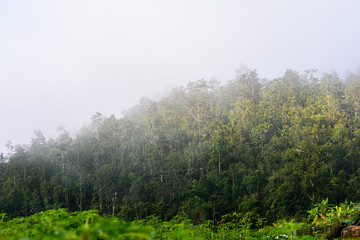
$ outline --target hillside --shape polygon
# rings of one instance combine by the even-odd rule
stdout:
[[[283,218],[306,218],[306,211],[328,197],[330,203],[337,204],[346,200],[358,202],[360,182],[360,74],[352,74],[343,81],[334,73],[317,78],[312,70],[301,74],[289,69],[282,77],[266,82],[261,82],[255,70],[242,69],[233,80],[224,85],[211,81],[201,80],[172,90],[170,94],[159,100],[142,99],[141,104],[133,107],[121,118],[107,117],[97,112],[91,119],[91,123],[83,128],[77,136],[71,136],[66,129],[61,129],[57,139],[45,139],[40,131],[36,131],[33,140],[28,145],[14,146],[10,156],[1,156],[0,167],[0,212],[5,212],[10,216],[26,216],[45,210],[57,208],[66,208],[72,211],[96,209],[103,213],[114,215],[130,220],[139,219],[155,214],[164,220],[170,220],[176,215],[186,216],[196,223],[201,223],[208,219],[217,221],[224,215],[236,211],[240,213],[252,212],[255,216],[266,218],[268,222]]]

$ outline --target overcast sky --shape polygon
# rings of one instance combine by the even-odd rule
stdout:
[[[360,65],[360,0],[262,0],[217,0],[82,0],[0,0],[0,152],[6,152],[5,144],[9,140],[14,144],[28,144],[33,135],[33,129],[40,129],[46,137],[55,137],[57,127],[61,125],[70,130],[77,129],[89,122],[92,115],[99,111],[107,116],[113,114],[120,118],[123,111],[138,103],[142,96],[153,97],[165,92],[172,87],[183,86],[188,82],[215,77],[224,83],[234,77],[236,69],[242,64],[257,69],[260,77],[270,79],[282,76],[286,69],[290,68],[301,72],[307,69],[318,69],[320,73],[335,70],[342,78],[349,72],[359,71]]]

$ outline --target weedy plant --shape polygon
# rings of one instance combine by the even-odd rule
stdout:
[[[0,239],[20,239],[24,240],[41,239],[63,239],[67,240],[78,239],[90,240],[95,239],[148,239],[146,240],[154,239],[154,233],[151,228],[137,225],[131,223],[127,223],[116,218],[106,218],[98,215],[97,211],[92,210],[88,211],[68,213],[66,209],[60,209],[56,210],[50,210],[38,213],[26,218],[15,218],[9,221],[0,221]]]
[[[222,239],[238,239],[249,240],[256,239],[271,240],[276,239],[291,240],[296,239],[302,240],[323,239],[324,235],[320,232],[311,230],[311,225],[304,223],[297,223],[293,221],[280,220],[270,225],[265,225],[265,219],[251,212],[245,213],[235,213],[224,215],[218,224],[211,220],[207,220],[200,224],[196,225],[188,218],[183,215],[178,215],[169,221],[162,221],[159,217],[152,215],[143,220],[138,220],[131,222],[126,222],[116,217],[106,217],[99,215],[97,211],[93,210],[80,212],[73,212],[69,213],[66,209],[58,209],[38,213],[28,217],[23,217],[7,220],[7,214],[0,214],[0,239],[10,240],[14,239],[29,240],[42,239],[89,240],[102,239],[100,240],[127,239],[143,239],[147,240],[154,239],[186,240],[199,239],[219,240]],[[312,208],[309,212],[309,217],[314,223],[318,223],[321,217],[322,222],[331,221],[339,222],[356,215],[357,211],[354,204],[346,202],[338,206],[330,206],[326,200]]]
[[[308,218],[313,224],[318,225],[340,224],[345,226],[353,224],[357,220],[359,215],[359,211],[356,207],[356,203],[350,202],[345,201],[344,203],[340,203],[339,206],[335,206],[328,203],[328,199],[327,199],[318,204],[315,204],[314,208],[308,211]]]

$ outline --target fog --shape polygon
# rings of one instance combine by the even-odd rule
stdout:
[[[360,20],[360,1],[310,0],[239,1],[235,0],[223,1],[204,0],[158,1],[137,0],[131,1],[80,1],[44,1],[0,1],[0,152],[6,152],[6,142],[10,141],[14,144],[28,144],[35,129],[41,130],[47,138],[55,136],[57,127],[61,125],[70,130],[77,129],[91,120],[91,116],[97,112],[120,117],[123,111],[138,103],[141,97],[155,98],[164,94],[173,87],[186,85],[190,81],[213,78],[225,82],[235,77],[235,71],[242,63],[256,69],[261,77],[269,79],[281,76],[288,68],[300,71],[317,68],[319,73],[335,71],[343,78],[349,72],[360,70],[360,34],[358,27]]]

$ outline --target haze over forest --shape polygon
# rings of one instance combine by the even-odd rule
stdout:
[[[195,0],[135,0],[131,1],[63,0],[5,1],[0,2],[0,239],[70,238],[135,239],[298,239],[332,239],[349,236],[355,237],[360,230],[360,30],[360,1],[356,0],[252,0]]]
[[[347,201],[359,202],[360,170],[360,73],[350,75],[343,84],[336,73],[330,73],[318,78],[310,71],[301,74],[289,69],[284,75],[271,81],[262,83],[254,69],[243,68],[237,72],[236,78],[225,85],[220,85],[215,81],[200,80],[172,90],[168,95],[157,101],[144,99],[121,118],[117,118],[113,115],[106,117],[99,113],[94,114],[89,125],[83,128],[77,136],[72,137],[66,129],[61,129],[60,134],[56,139],[46,139],[40,131],[36,132],[30,144],[15,147],[9,158],[0,155],[0,211],[12,217],[25,216],[49,209],[65,208],[74,211],[96,209],[105,214],[116,215],[127,220],[142,219],[154,214],[165,220],[181,217],[189,218],[195,225],[210,220],[216,221],[236,211],[242,214],[250,214],[253,223],[262,218],[271,223],[277,220],[294,218],[304,221],[307,216],[307,211],[327,198],[332,205]]]
[[[283,75],[287,69],[294,69],[300,73],[308,69],[318,69],[318,75],[335,70],[343,80],[348,74],[359,70],[360,52],[358,24],[360,20],[358,12],[360,5],[359,1],[337,1],[333,0],[305,1],[234,1],[144,1],[55,1],[0,1],[0,113],[0,152],[6,152],[6,143],[9,139],[14,145],[29,143],[36,129],[41,130],[45,136],[55,138],[58,133],[56,129],[60,125],[71,131],[89,122],[92,115],[99,111],[106,116],[114,115],[122,117],[122,112],[139,103],[142,97],[156,98],[165,95],[172,87],[185,86],[191,81],[216,78],[223,84],[235,78],[235,71],[243,63],[256,70],[261,78],[272,79]]]

